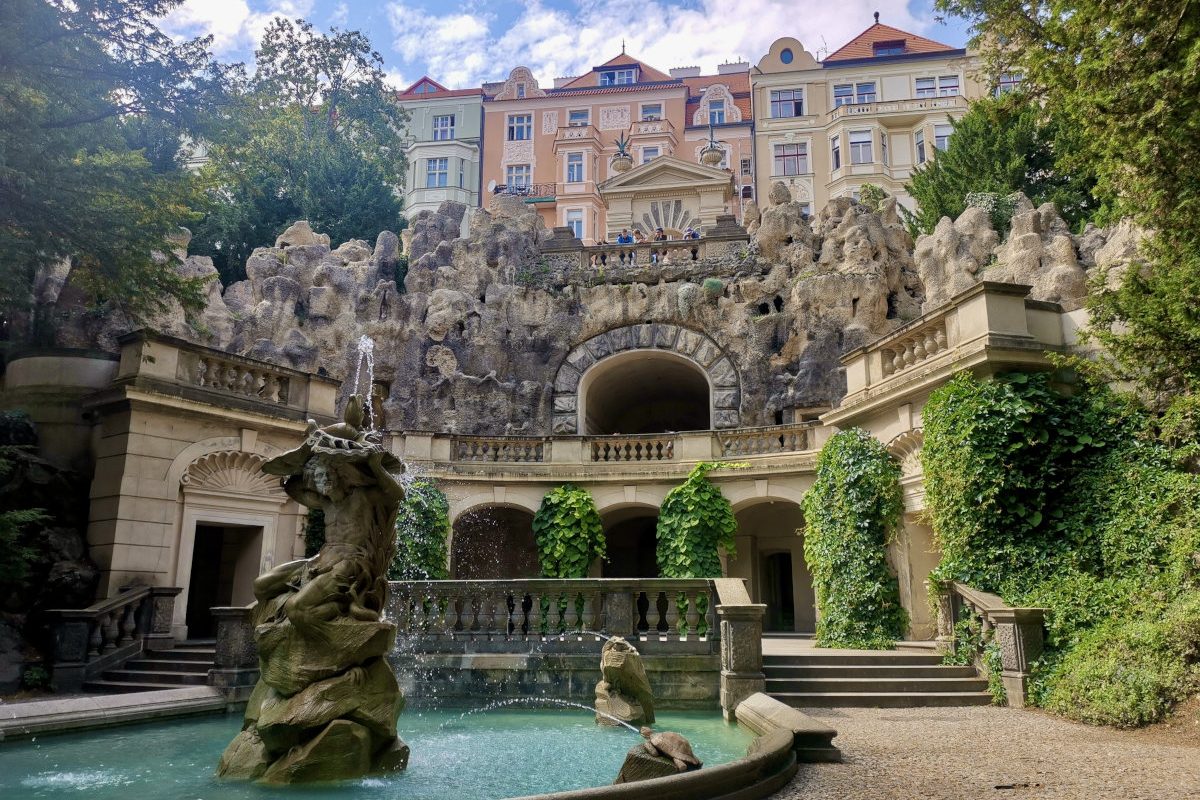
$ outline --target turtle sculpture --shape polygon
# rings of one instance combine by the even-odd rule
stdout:
[[[651,756],[661,756],[671,759],[679,772],[700,768],[703,764],[695,755],[688,740],[680,734],[675,732],[666,731],[655,733],[651,728],[643,726],[639,731],[646,740],[644,747]]]

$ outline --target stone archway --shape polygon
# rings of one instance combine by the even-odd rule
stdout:
[[[595,364],[612,355],[635,350],[657,350],[669,352],[693,362],[706,374],[712,393],[711,425],[715,430],[740,427],[740,385],[738,373],[731,359],[716,342],[706,335],[680,326],[667,323],[647,323],[617,328],[590,338],[572,349],[559,368],[554,382],[553,411],[553,429],[555,434],[572,435],[581,433],[579,421],[579,386],[584,373]]]

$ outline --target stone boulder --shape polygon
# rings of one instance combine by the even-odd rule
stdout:
[[[932,234],[919,236],[916,242],[914,256],[915,265],[925,290],[925,311],[936,309],[980,280],[980,272],[988,266],[999,238],[993,228],[987,211],[978,207],[968,207],[954,222],[948,217],[941,218]]]
[[[326,234],[318,234],[314,232],[307,220],[300,220],[292,224],[276,239],[275,248],[283,248],[296,246],[321,245],[327,248],[330,246],[330,237]]]

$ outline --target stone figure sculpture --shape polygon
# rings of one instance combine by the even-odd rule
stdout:
[[[394,675],[384,657],[394,643],[396,628],[381,618],[387,594],[386,572],[393,555],[395,517],[405,493],[397,477],[404,465],[381,446],[369,441],[361,429],[364,405],[357,394],[348,401],[343,422],[321,428],[310,420],[305,441],[297,448],[263,464],[263,472],[283,477],[286,494],[306,506],[324,511],[326,542],[315,557],[282,564],[255,579],[255,632],[261,675],[248,703],[242,732],[232,741],[221,758],[217,775],[275,783],[292,783],[351,778],[406,768],[409,748],[396,734],[396,722],[404,702]]]
[[[699,768],[703,765],[695,755],[688,740],[679,733],[666,731],[656,733],[650,728],[644,726],[639,730],[645,741],[629,751],[614,784],[622,784],[664,777]]]
[[[677,770],[683,772],[689,769],[697,769],[703,765],[695,755],[687,739],[678,733],[667,731],[655,733],[650,727],[642,727],[639,732],[646,740],[644,747],[647,753],[652,756],[661,756],[671,759]]]
[[[654,700],[644,666],[637,650],[622,637],[613,636],[604,644],[601,654],[601,667],[602,679],[595,687],[597,719],[600,724],[616,724],[612,717],[627,722],[653,723],[655,719],[654,710]]]

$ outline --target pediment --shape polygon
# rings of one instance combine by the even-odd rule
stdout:
[[[602,183],[599,187],[602,191],[631,190],[643,187],[658,187],[666,185],[721,185],[728,184],[730,180],[730,172],[690,162],[670,156],[662,156]]]

